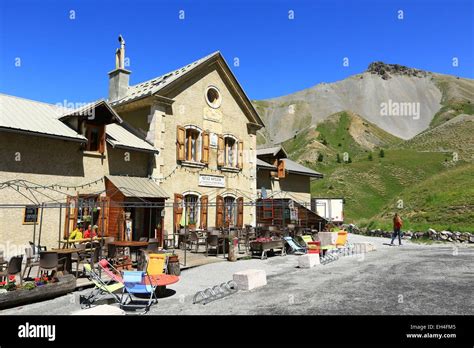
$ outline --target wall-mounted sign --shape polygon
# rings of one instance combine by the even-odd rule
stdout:
[[[199,186],[211,187],[215,187],[224,188],[225,186],[225,177],[220,176],[208,175],[199,175]]]
[[[210,147],[217,148],[218,144],[218,135],[215,133],[211,133],[210,136]]]

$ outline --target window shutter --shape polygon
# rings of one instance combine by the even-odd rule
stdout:
[[[207,164],[209,163],[209,133],[207,132],[203,132],[202,135],[202,151],[201,162]]]
[[[78,202],[78,192],[76,196],[67,196],[66,200],[65,221],[64,234],[64,238],[68,238],[70,233],[77,227],[78,209],[77,210]],[[70,206],[72,205],[73,207]]]
[[[224,200],[222,196],[218,195],[216,197],[216,227],[219,228],[223,227],[224,217]]]
[[[175,232],[179,232],[181,218],[183,213],[183,209],[182,205],[183,201],[183,195],[179,194],[174,194],[174,203],[173,210],[174,220]]]
[[[218,142],[217,161],[217,165],[220,166],[224,166],[225,160],[225,144],[224,137],[221,135],[219,135],[218,138]]]
[[[279,160],[277,170],[278,168],[278,178],[285,178],[285,173],[286,175],[285,168],[285,162],[283,160]]]
[[[176,139],[177,160],[182,161],[186,160],[185,159],[185,142],[186,130],[185,128],[181,126],[177,126],[177,141]]]
[[[108,236],[108,219],[109,215],[110,197],[107,197],[99,196],[99,207],[101,208],[99,214],[98,220],[99,228],[99,234],[104,236]]]
[[[244,142],[240,141],[238,143],[238,160],[237,167],[240,169],[244,168],[243,167],[243,143]]]
[[[208,197],[207,195],[203,195],[200,199],[200,228],[203,229],[207,229],[208,211]]]
[[[238,228],[242,228],[243,226],[243,212],[244,210],[243,197],[239,197],[237,200],[237,226]]]
[[[105,153],[106,141],[106,131],[105,126],[101,126],[103,127],[100,127],[100,131],[99,148],[99,153],[103,154]]]

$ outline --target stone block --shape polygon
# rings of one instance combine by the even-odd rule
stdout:
[[[319,254],[306,254],[299,257],[298,258],[298,264],[299,268],[311,268],[315,266],[320,264],[320,259]]]
[[[241,271],[233,274],[233,280],[237,285],[239,290],[251,290],[263,286],[267,284],[266,276],[266,272],[264,270],[254,269],[250,269],[248,270]]]

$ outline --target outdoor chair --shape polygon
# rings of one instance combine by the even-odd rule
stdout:
[[[104,259],[103,259],[99,261],[99,266],[107,275],[112,280],[119,283],[123,283],[123,279],[119,270],[116,269],[108,260]]]
[[[9,282],[10,284],[10,276],[15,276],[20,273],[20,285],[22,285],[22,281],[21,272],[22,265],[23,255],[18,255],[20,256],[14,256],[9,260],[8,265],[5,271],[1,271],[0,274],[0,279],[6,278],[8,284]]]
[[[81,263],[84,263],[85,259],[86,261],[85,248],[86,248],[85,244],[78,244],[76,247],[78,251],[75,253],[71,255],[71,263],[76,263],[76,278],[78,277],[79,269]]]
[[[48,251],[47,250],[46,246],[36,245],[32,242],[30,241],[29,243],[32,249],[34,254],[40,254],[40,252],[44,251]]]
[[[216,250],[216,255],[218,258],[219,252],[219,247],[223,246],[224,242],[224,239],[219,238],[219,235],[211,234],[206,239],[206,258],[208,255],[209,248],[215,248]]]
[[[26,261],[22,276],[22,279],[30,278],[29,277],[32,268],[38,266],[39,266],[39,255],[33,255],[33,251],[32,248],[25,248]],[[27,269],[28,269],[28,273],[25,278],[25,274]]]
[[[84,268],[88,277],[94,283],[95,287],[88,295],[80,295],[80,302],[81,308],[86,308],[91,307],[93,303],[104,298],[105,297],[110,295],[114,299],[116,303],[121,303],[121,297],[116,293],[120,290],[123,289],[124,285],[122,282],[116,282],[112,279],[105,281],[95,272],[89,264],[85,264]]]
[[[122,293],[122,297],[120,305],[120,308],[124,309],[131,308],[143,308],[144,310],[143,314],[147,313],[150,309],[151,305],[158,302],[156,295],[156,286],[152,285],[150,278],[148,278],[148,285],[145,281],[145,277],[149,277],[146,272],[140,271],[123,271],[123,277],[124,285]],[[146,298],[137,297],[141,295],[150,295]]]
[[[117,268],[128,268],[132,266],[132,262],[131,257],[122,252],[119,252],[117,247],[113,244],[109,244],[108,246],[107,253],[107,261],[112,264]]]
[[[167,256],[164,254],[148,254],[147,260],[148,259],[146,270],[146,272],[150,275],[159,275],[164,273],[167,268]]]
[[[197,253],[199,249],[200,244],[201,245],[205,246],[206,244],[206,238],[202,237],[199,236],[196,231],[191,231],[190,233],[188,242],[190,246],[190,250],[192,250],[193,246],[194,243],[195,245],[195,252]]]
[[[54,271],[54,274],[58,273],[59,269],[59,265],[60,263],[64,265],[66,261],[66,257],[62,258],[58,258],[58,252],[44,251],[40,253],[40,258],[39,265],[37,273],[37,277],[38,277],[41,271],[46,271],[46,273],[49,271]]]

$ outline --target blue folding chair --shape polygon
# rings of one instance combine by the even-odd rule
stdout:
[[[159,302],[156,296],[156,286],[153,286],[151,280],[147,283],[145,283],[145,277],[150,277],[143,271],[123,271],[123,277],[124,287],[122,293],[122,298],[120,306],[123,309],[132,308],[136,309],[139,308],[144,308],[144,313],[148,312],[152,304]],[[140,295],[150,295],[146,297],[137,297]]]

